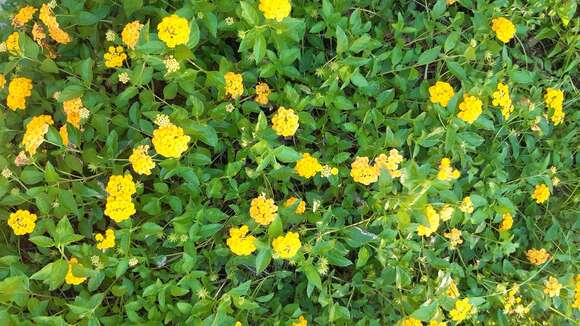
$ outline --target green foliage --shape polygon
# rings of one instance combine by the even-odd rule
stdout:
[[[0,52],[0,71],[9,83],[14,75],[32,78],[34,88],[24,111],[7,108],[8,85],[0,90],[0,233],[0,325],[158,325],[163,324],[206,325],[290,325],[303,315],[313,325],[394,325],[409,316],[425,322],[435,319],[453,324],[448,314],[456,302],[446,292],[451,280],[456,281],[461,298],[469,298],[476,311],[462,324],[574,325],[580,314],[573,306],[578,266],[578,104],[579,24],[576,1],[444,1],[349,0],[293,1],[291,15],[280,21],[265,19],[256,1],[61,0],[54,10],[61,27],[73,38],[70,44],[41,46],[32,38],[32,22],[17,30],[10,25],[13,14],[26,3],[39,8],[42,1],[9,1],[0,12],[0,41],[19,30],[21,54]],[[179,160],[157,156],[151,175],[136,175],[127,159],[135,146],[149,143],[157,114],[165,114],[191,138],[190,147]],[[137,213],[119,225],[104,215],[107,181],[112,174],[131,173],[138,186],[133,199]],[[400,179],[383,172],[376,183],[366,186],[352,181],[350,164],[359,156],[375,157],[396,147],[403,156]],[[43,113],[55,119],[38,151],[25,166],[15,163],[28,120]],[[121,45],[122,27],[136,19],[144,25],[138,41],[122,68],[106,68],[103,56],[110,45]],[[424,206],[458,205],[468,195],[475,209],[470,215],[457,210],[431,237],[417,236],[416,228],[425,223]],[[189,42],[170,49],[158,38],[157,23],[174,13],[189,20]],[[249,216],[250,200],[263,193],[276,201],[280,211],[271,226],[261,228]],[[226,245],[229,228],[249,224],[257,249],[251,256],[235,256]],[[272,129],[271,117],[279,106],[295,109],[301,125],[293,138],[278,137]],[[310,153],[322,163],[339,169],[338,175],[303,179],[292,170],[303,153]],[[299,232],[302,248],[292,261],[276,258],[271,240],[289,231]],[[38,215],[36,229],[29,235],[15,236],[6,221],[16,209],[27,209]],[[61,102],[80,97],[91,114],[80,130],[67,123]],[[564,91],[564,123],[555,126],[543,98],[548,86]],[[517,285],[529,313],[520,317],[505,312],[501,287]],[[475,95],[483,101],[483,114],[471,125],[456,117],[464,94]],[[515,109],[507,121],[491,101],[498,82],[507,83]],[[430,102],[428,88],[437,81],[450,82],[456,93],[446,108]],[[516,24],[516,38],[505,44],[496,39],[490,21],[505,16]],[[240,100],[226,98],[224,74],[229,71],[243,74],[245,92]],[[462,176],[452,182],[435,179],[441,158],[449,157]],[[110,227],[116,230],[116,247],[102,252],[95,247],[95,235]],[[544,248],[552,255],[546,263],[535,267],[526,258],[527,249]],[[255,103],[255,84],[265,81],[272,90],[268,106]],[[540,182],[551,188],[548,202],[538,205],[530,196]],[[542,291],[549,275],[564,285],[558,297],[549,297]],[[75,286],[65,283],[71,256],[80,260],[71,273],[87,280]],[[303,216],[283,204],[292,195],[307,201]],[[454,249],[444,234],[453,228],[461,229],[463,244]],[[515,224],[508,232],[498,232],[503,214],[512,212]],[[171,55],[179,62],[180,70],[168,74],[164,61]],[[58,130],[64,124],[70,143],[65,147]],[[114,42],[106,39],[108,30],[117,33]]]

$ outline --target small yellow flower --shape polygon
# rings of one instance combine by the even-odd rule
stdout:
[[[271,93],[269,86],[265,83],[260,83],[256,85],[256,95],[255,100],[258,104],[263,105],[267,105],[269,101],[269,98],[268,98]]]
[[[492,19],[492,29],[496,34],[497,38],[504,43],[507,43],[514,37],[516,30],[515,26],[510,20],[503,17]]]
[[[27,210],[20,210],[20,209],[15,212],[10,214],[7,223],[12,229],[15,235],[23,235],[27,234],[32,233],[36,225],[37,215],[32,213]]]
[[[457,115],[457,117],[466,122],[471,124],[479,117],[482,112],[482,101],[476,97],[471,95],[465,94],[463,101],[459,104],[459,108],[460,112]]]
[[[453,308],[450,312],[451,319],[457,322],[460,322],[468,318],[472,313],[474,309],[472,305],[470,303],[468,298],[464,298],[466,299],[459,300],[455,302],[454,310]]]
[[[188,144],[190,140],[189,136],[184,134],[184,130],[180,127],[176,126],[171,123],[167,123],[154,130],[153,135],[152,142],[155,149],[162,156],[170,158],[180,158],[183,153],[188,150]]]
[[[492,95],[493,97],[492,104],[497,107],[500,107],[503,116],[505,120],[509,119],[510,114],[512,113],[514,109],[510,95],[508,86],[501,82],[498,83],[496,91]]]
[[[129,157],[129,161],[131,162],[133,169],[136,173],[144,175],[150,175],[152,170],[155,166],[154,162],[150,155],[147,153],[149,149],[149,145],[141,145],[134,148],[132,153]]]
[[[552,88],[547,88],[544,98],[547,107],[552,110],[552,114],[551,119],[554,125],[558,125],[562,123],[565,117],[565,114],[563,110],[564,93],[561,90]]]
[[[374,161],[374,166],[377,170],[377,173],[380,173],[380,169],[386,169],[389,174],[392,178],[401,177],[401,172],[399,169],[399,165],[403,160],[403,156],[399,154],[397,149],[394,148],[389,151],[389,156],[383,153],[376,157]]]
[[[285,202],[285,207],[289,207],[295,204],[295,203],[298,199],[300,201],[295,209],[295,213],[300,215],[304,213],[306,208],[306,203],[302,200],[300,200],[296,197],[292,196]]]
[[[226,95],[234,99],[238,99],[242,95],[244,90],[243,81],[243,75],[232,72],[228,72],[224,74],[225,86],[225,91]]]
[[[8,36],[5,42],[8,51],[13,54],[19,54],[20,52],[19,39],[19,34],[18,32],[14,32]]]
[[[439,215],[433,207],[433,206],[429,204],[425,208],[425,214],[427,223],[424,225],[419,225],[417,228],[417,232],[419,236],[429,236],[433,233],[438,229],[440,223],[440,219]]]
[[[60,28],[60,26],[49,5],[43,4],[39,12],[39,19],[45,24],[48,29],[50,37],[58,43],[63,44],[68,44],[71,40],[70,35]]]
[[[502,217],[502,221],[499,230],[502,231],[507,231],[511,229],[513,225],[513,218],[512,214],[508,213],[504,213]]]
[[[136,191],[136,186],[130,173],[125,175],[115,175],[111,176],[107,184],[106,189],[109,197],[124,198],[130,198]]]
[[[558,297],[563,286],[559,283],[557,278],[551,276],[546,280],[545,284],[544,293],[548,295],[550,297]]]
[[[109,68],[117,68],[122,66],[124,61],[128,58],[122,46],[120,46],[114,47],[112,46],[108,48],[108,52],[104,53],[105,66]]]
[[[68,269],[67,273],[65,277],[65,283],[67,284],[74,285],[78,285],[82,283],[86,280],[86,277],[78,277],[73,274],[73,266],[78,264],[80,265],[77,258],[73,257],[69,259],[68,265]]]
[[[0,74],[0,89],[1,91],[4,87],[6,83],[6,80],[4,75],[2,74]]]
[[[575,309],[580,309],[580,274],[576,274],[575,279],[575,290],[574,301],[571,307]]]
[[[460,293],[456,283],[454,280],[451,280],[451,281],[448,288],[447,287],[446,295],[452,298],[456,298],[460,296]]]
[[[272,118],[272,127],[276,134],[280,136],[287,137],[293,136],[296,132],[299,126],[299,118],[292,108],[288,108],[280,107],[277,111]]]
[[[272,245],[274,252],[274,258],[290,259],[294,257],[300,248],[301,244],[298,233],[293,232],[289,232],[284,236],[280,236],[273,240]]]
[[[81,98],[74,98],[69,100],[63,101],[63,109],[67,117],[67,122],[69,123],[78,129],[80,126],[81,116],[81,112],[84,107],[83,103]]]
[[[22,144],[24,148],[29,154],[31,156],[35,154],[39,146],[43,143],[45,134],[48,132],[49,125],[52,125],[53,123],[52,117],[48,115],[40,115],[32,118],[26,126],[25,133],[22,140]]]
[[[445,238],[449,239],[451,248],[455,248],[463,243],[463,241],[461,238],[461,231],[453,227],[450,231],[443,234]]]
[[[291,5],[290,0],[260,0],[259,5],[259,10],[263,13],[265,18],[270,19],[274,19],[280,22],[285,18],[290,15],[291,9]]]
[[[294,323],[292,323],[292,326],[307,326],[308,324],[307,320],[302,316],[300,316],[298,322]]]
[[[533,249],[529,249],[526,253],[526,255],[531,264],[538,266],[546,262],[550,257],[550,254],[544,249],[543,248],[538,250],[539,249],[531,248]]]
[[[466,196],[468,197],[465,197],[459,207],[460,210],[465,213],[470,214],[474,211],[474,207],[471,200],[470,196]]]
[[[445,82],[437,81],[433,86],[429,87],[430,101],[435,104],[438,103],[442,106],[446,107],[451,99],[455,95],[454,91],[452,87],[449,83]]]
[[[447,323],[445,322],[440,322],[435,320],[431,320],[431,322],[430,320],[427,326],[447,326]]]
[[[59,132],[61,139],[63,145],[66,146],[69,144],[68,130],[66,124],[60,127]]]
[[[307,153],[303,153],[302,158],[298,160],[294,169],[298,175],[308,179],[314,176],[324,168],[322,166],[316,158]]]
[[[421,321],[411,317],[407,317],[399,322],[399,326],[422,326],[422,322]]]
[[[110,228],[106,230],[104,235],[98,232],[95,236],[95,240],[97,241],[97,246],[96,244],[97,249],[104,250],[115,247],[115,232],[111,229]]]
[[[239,228],[232,227],[229,231],[230,237],[226,241],[228,246],[233,253],[240,256],[251,255],[256,249],[255,243],[256,239],[253,235],[248,235],[249,230],[247,225],[243,225]]]
[[[136,211],[133,203],[129,197],[129,199],[121,198],[117,198],[113,197],[108,199],[106,203],[106,208],[104,213],[116,222],[119,223],[124,221],[131,217]]]
[[[12,21],[12,25],[15,27],[22,27],[32,19],[34,14],[36,13],[37,9],[31,6],[26,6],[22,8],[21,8],[17,14],[13,17]]]
[[[550,196],[550,191],[546,184],[537,184],[532,195],[532,198],[537,202],[535,203],[541,204],[547,201]]]
[[[143,28],[143,24],[142,24],[138,21],[133,21],[133,22],[126,24],[121,34],[122,41],[123,41],[128,48],[133,50],[134,49],[136,44],[139,39],[141,29]]]
[[[370,185],[378,180],[379,172],[379,168],[377,165],[371,166],[369,163],[369,157],[356,157],[354,162],[351,165],[351,170],[350,174],[354,181],[366,185]]]
[[[461,176],[459,170],[451,168],[451,160],[448,158],[442,158],[439,165],[439,170],[437,176],[438,179],[444,181],[448,181],[457,179]]]
[[[169,48],[174,48],[178,45],[185,44],[189,41],[190,28],[187,19],[180,17],[176,15],[172,15],[163,18],[161,22],[157,25],[159,39],[165,43]]]
[[[270,224],[275,219],[278,208],[275,204],[273,199],[269,199],[264,196],[266,195],[261,195],[251,200],[250,215],[258,224],[266,226]]]
[[[446,221],[450,220],[454,212],[454,208],[450,205],[449,204],[445,204],[439,213],[442,221]]]
[[[10,82],[8,88],[7,106],[14,111],[18,109],[23,110],[26,108],[26,98],[32,94],[32,80],[28,78],[24,77],[14,77]]]

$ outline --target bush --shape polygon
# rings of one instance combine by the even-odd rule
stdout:
[[[273,0],[216,1],[98,0],[8,1],[1,12],[0,115],[0,211],[2,239],[0,246],[0,320],[2,325],[141,325],[439,325],[472,324],[575,325],[580,309],[580,275],[578,269],[578,89],[578,23],[576,1],[450,1],[339,0],[303,1]]]

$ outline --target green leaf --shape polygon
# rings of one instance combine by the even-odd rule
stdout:
[[[52,247],[56,244],[54,242],[51,238],[44,236],[33,236],[35,237],[30,237],[29,240],[35,244],[40,247],[47,248]]]
[[[242,17],[247,23],[251,25],[251,26],[256,25],[259,23],[259,18],[258,14],[253,5],[245,1],[241,1],[240,3],[242,10]]]
[[[261,31],[257,33],[253,48],[253,52],[255,59],[256,64],[259,64],[262,60],[265,54],[267,45],[266,40],[263,33]]]
[[[11,302],[15,303],[19,306],[24,306],[28,300],[29,286],[28,277],[20,275],[22,276],[16,276],[8,277],[1,281],[0,282],[0,303],[7,303]]]
[[[315,286],[320,290],[322,290],[322,282],[320,276],[316,270],[309,261],[308,261],[303,264],[302,268],[307,278],[309,283]]]
[[[440,53],[441,47],[437,46],[435,47],[427,50],[422,53],[421,54],[418,59],[417,63],[418,65],[422,65],[430,63],[437,59]]]
[[[264,271],[270,263],[272,258],[272,253],[270,248],[264,248],[266,249],[261,249],[258,253],[255,264],[256,268],[256,273],[260,273]]]
[[[184,129],[186,133],[191,135],[196,138],[199,139],[206,144],[212,147],[216,146],[218,141],[218,137],[216,131],[212,126],[195,122],[193,122],[186,125]]]
[[[348,39],[345,33],[342,28],[338,25],[336,27],[336,39],[337,37],[336,52],[338,53],[342,53],[348,50]]]
[[[523,84],[529,84],[533,83],[536,79],[536,74],[533,72],[522,70],[510,70],[509,72],[510,78],[514,83]]]
[[[301,157],[301,155],[292,148],[284,145],[281,145],[274,150],[274,152],[278,161],[285,163],[290,163],[298,161]]]
[[[54,290],[63,284],[66,274],[68,270],[68,263],[62,259],[57,260],[57,261],[50,263],[42,268],[42,269],[31,276],[30,279],[42,281],[45,284],[49,285],[49,289],[50,291]]]
[[[139,9],[143,7],[143,0],[125,0],[121,3],[123,3],[123,7],[127,17],[131,17],[134,12]]]

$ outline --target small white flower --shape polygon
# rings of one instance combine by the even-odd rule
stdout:
[[[234,23],[234,18],[232,17],[229,17],[225,18],[225,24],[229,26],[233,25]]]
[[[12,171],[8,168],[4,168],[1,173],[3,177],[8,179],[9,178],[12,176]]]
[[[110,42],[111,42],[115,41],[116,37],[116,33],[114,31],[110,30],[109,29],[106,33],[106,40]]]
[[[119,81],[123,84],[127,84],[130,80],[130,78],[127,72],[121,72],[118,77]]]

